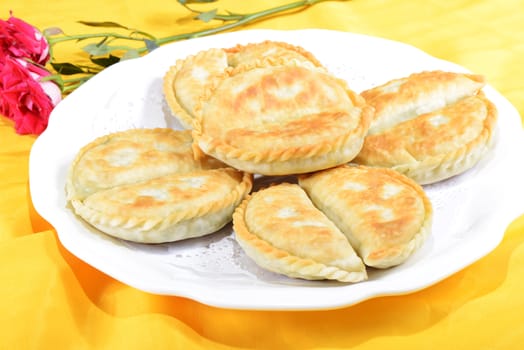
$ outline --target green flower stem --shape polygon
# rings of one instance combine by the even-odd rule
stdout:
[[[127,35],[116,33],[110,32],[105,33],[80,34],[61,36],[55,37],[57,36],[50,36],[46,37],[48,42],[51,46],[58,43],[67,41],[76,40],[78,41],[87,39],[102,38],[102,39],[107,38],[122,39],[127,40],[140,41],[144,41],[144,38],[134,37]]]
[[[279,13],[291,10],[314,5],[314,4],[331,0],[306,0],[302,1],[298,1],[253,13],[247,14],[224,15],[216,14],[214,19],[229,21],[233,20],[236,22],[229,23],[216,27],[195,32],[180,34],[158,39],[154,42],[159,45],[181,40],[196,38],[209,35],[214,34],[241,26],[254,21]]]
[[[59,36],[46,36],[46,39],[49,45],[50,51],[51,56],[53,56],[54,50],[54,45],[62,42],[73,41],[80,41],[88,39],[101,39],[105,41],[110,38],[113,40],[118,39],[134,41],[140,42],[144,42],[144,37],[135,37],[128,35],[112,32],[104,32],[102,33],[95,33],[79,34]],[[141,50],[143,52],[147,50]],[[143,35],[147,34],[141,33]],[[147,35],[149,37],[153,36]]]
[[[54,81],[60,88],[63,93],[68,93],[74,90],[84,83],[97,73],[93,71],[85,74],[79,77],[65,79],[59,74],[55,74],[51,75],[41,78],[41,81]]]
[[[74,90],[91,78],[93,76],[85,76],[80,78],[70,79],[63,80],[64,84],[61,88],[62,92],[64,93],[68,93]]]
[[[347,0],[302,0],[247,14],[239,14],[235,13],[223,14],[213,13],[211,18],[206,18],[206,23],[209,19],[216,20],[222,20],[224,24],[214,27],[187,33],[178,34],[162,38],[157,38],[147,33],[128,28],[112,22],[80,22],[87,25],[94,26],[116,27],[127,30],[130,34],[123,34],[115,32],[109,32],[71,35],[66,35],[62,33],[59,35],[45,35],[49,45],[52,58],[53,56],[53,46],[62,42],[73,41],[81,41],[91,39],[101,39],[97,45],[101,47],[107,43],[114,40],[126,40],[144,43],[142,46],[132,50],[139,56],[150,51],[156,47],[169,43],[183,40],[201,37],[214,34],[236,28],[261,19],[293,10],[298,10],[309,7],[321,2],[330,1],[349,1]],[[61,88],[63,93],[69,92],[75,89],[95,75],[103,69],[103,67],[97,67],[97,69],[87,66],[76,66],[82,71],[81,76],[65,80],[59,74],[51,76]],[[184,3],[183,6],[190,11],[199,15],[205,14],[205,12],[197,11],[191,8]],[[93,63],[100,64],[100,60],[95,62],[92,58],[97,55],[88,49],[84,48],[87,52],[91,53],[91,59]],[[114,47],[110,47],[109,52],[122,48],[120,45]],[[122,59],[122,57],[117,57],[117,61]],[[50,64],[54,64],[53,57]],[[112,54],[111,57],[116,58]]]
[[[147,35],[149,39],[159,46],[167,43],[210,35],[238,27],[257,20],[279,13],[312,5],[331,0],[302,0],[253,13],[247,14],[224,15],[216,14],[215,19],[227,21],[236,21],[216,27],[199,31],[174,35],[162,38],[156,39],[151,35]],[[144,38],[140,37],[133,37],[128,35],[110,32],[104,33],[78,34],[75,35],[59,36],[58,37],[52,36],[47,37],[48,42],[52,46],[58,43],[72,40],[101,39],[108,38],[138,41],[144,42]],[[148,50],[145,47],[137,50],[142,53]]]

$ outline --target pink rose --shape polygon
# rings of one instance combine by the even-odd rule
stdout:
[[[50,113],[54,107],[60,100],[61,95],[58,86],[50,81],[41,82],[41,78],[49,75],[48,71],[23,60],[7,56],[2,60],[0,60],[0,113],[4,115],[15,122],[15,128],[18,134],[41,134],[47,126]]]
[[[3,60],[7,56],[19,58],[27,58],[41,65],[45,65],[49,59],[49,46],[45,38],[40,31],[31,25],[11,15],[7,21],[0,20],[0,60]]]

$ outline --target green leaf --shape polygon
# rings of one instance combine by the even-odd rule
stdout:
[[[76,65],[67,62],[63,63],[51,62],[51,64],[53,68],[57,73],[65,75],[70,75],[84,73],[84,70],[80,67]]]
[[[148,52],[151,52],[159,47],[159,46],[156,42],[151,40],[145,39],[144,41],[146,45]]]
[[[82,48],[84,51],[93,56],[99,56],[107,54],[111,52],[112,50],[106,45],[92,44],[88,44]]]
[[[217,13],[217,9],[214,9],[212,10],[200,13],[196,18],[202,21],[207,23],[215,18]]]
[[[97,22],[91,21],[79,21],[77,22],[88,26],[97,27],[116,28],[129,29],[129,28],[118,23],[110,21]]]
[[[97,57],[99,58],[90,57],[91,62],[92,62],[98,65],[106,68],[116,63],[117,63],[121,60],[119,57],[112,55],[110,55],[106,57]]]
[[[140,57],[140,56],[139,52],[135,49],[131,49],[127,51],[126,51],[121,58],[121,60],[133,59],[136,58]]]

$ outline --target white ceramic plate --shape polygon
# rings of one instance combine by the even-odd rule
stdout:
[[[127,284],[147,292],[187,297],[212,306],[240,309],[303,310],[336,308],[351,305],[372,297],[408,293],[430,286],[479,259],[491,251],[499,244],[510,221],[524,212],[524,204],[518,200],[523,197],[521,161],[524,138],[518,113],[507,100],[489,86],[484,91],[498,107],[500,115],[497,141],[493,152],[473,169],[459,176],[425,188],[434,206],[434,223],[432,235],[422,248],[403,265],[384,271],[369,270],[369,281],[355,284],[291,279],[258,268],[242,251],[236,243],[230,226],[213,235],[171,244],[143,245],[126,242],[99,233],[78,219],[66,205],[64,186],[68,166],[80,148],[97,137],[111,132],[140,127],[177,127],[166,108],[161,89],[163,75],[177,59],[210,47],[230,47],[239,43],[256,42],[268,39],[284,41],[302,46],[313,53],[333,73],[346,80],[355,91],[360,91],[391,79],[426,69],[465,71],[462,67],[430,56],[411,46],[378,38],[341,32],[311,29],[298,31],[243,31],[190,40],[165,46],[142,58],[120,63],[103,71],[62,101],[53,111],[48,128],[35,142],[30,158],[30,188],[36,211],[56,228],[60,240],[67,249],[90,265]]]

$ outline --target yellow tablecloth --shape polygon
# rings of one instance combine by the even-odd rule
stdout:
[[[185,298],[151,295],[120,283],[82,262],[62,247],[53,228],[36,214],[32,208],[28,187],[28,156],[35,137],[16,135],[10,120],[0,116],[0,349],[33,349],[49,347],[55,349],[208,349],[212,348],[307,349],[518,349],[524,342],[524,217],[515,220],[507,229],[502,243],[488,256],[430,288],[404,296],[381,297],[339,310],[295,312],[241,311],[213,308]],[[515,105],[522,115],[524,111],[524,3],[520,0],[421,0],[357,0],[326,2],[296,13],[259,22],[246,28],[298,29],[303,28],[324,28],[368,34],[401,41],[415,46],[437,57],[455,62],[487,77],[488,81]],[[3,0],[0,4],[0,18],[7,19],[9,11],[40,28],[58,26],[70,33],[85,32],[77,20],[114,21],[162,36],[195,29],[201,25],[188,21],[188,14],[175,0],[101,0],[77,1]],[[281,0],[253,2],[220,1],[217,6],[234,11],[245,12],[286,3]],[[71,62],[80,58],[79,54],[71,49],[64,54]]]

